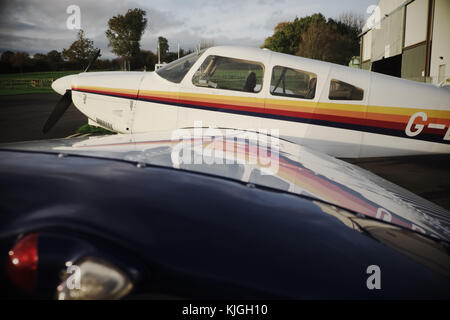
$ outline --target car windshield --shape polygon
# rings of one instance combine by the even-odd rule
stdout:
[[[176,83],[180,83],[184,77],[190,69],[201,56],[206,49],[204,49],[199,52],[195,52],[181,58],[172,62],[157,70],[156,73],[160,76],[169,81]]]

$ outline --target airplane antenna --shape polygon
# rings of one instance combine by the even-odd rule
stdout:
[[[84,71],[84,72],[88,72],[91,67],[95,62],[100,55],[101,50],[99,48],[94,54],[85,70]]]

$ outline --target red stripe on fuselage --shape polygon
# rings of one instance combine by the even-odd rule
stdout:
[[[210,107],[208,108],[242,111],[256,113],[277,115],[296,118],[309,119],[314,119],[345,124],[351,124],[379,128],[392,129],[401,131],[405,130],[406,124],[407,123],[399,122],[365,119],[366,118],[356,118],[305,112],[301,112],[286,110],[253,107],[242,105],[237,106],[228,104],[191,100],[145,95],[139,95],[139,99],[146,99],[154,101],[159,101],[165,103],[181,104],[196,107],[194,106]],[[77,88],[73,88],[73,90],[82,92],[107,95],[128,98],[137,98],[137,94],[131,94],[112,91]],[[442,135],[442,130],[429,128],[425,125],[423,132],[424,133],[436,135]]]

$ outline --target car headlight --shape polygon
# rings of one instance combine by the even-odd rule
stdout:
[[[126,274],[116,267],[100,259],[90,257],[84,259],[77,264],[69,264],[67,271],[63,277],[63,280],[57,288],[57,300],[102,300],[119,299],[125,296],[132,290],[133,286],[132,282]]]

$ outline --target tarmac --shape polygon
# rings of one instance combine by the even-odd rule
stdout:
[[[60,95],[52,94],[29,94],[9,96],[0,96],[0,142],[9,142],[61,138],[67,137],[76,133],[77,129],[88,121],[72,104],[52,130],[44,135],[42,131],[42,127],[59,99]],[[348,159],[345,160],[357,165],[409,190],[418,195],[450,210],[450,155],[428,155],[407,157],[385,158]]]
[[[79,127],[87,122],[87,117],[80,113],[72,104],[53,128],[46,134],[42,134],[42,129],[47,119],[61,96],[53,93],[45,94],[42,93],[38,94],[29,94],[5,96],[0,96],[0,142],[9,142],[48,139],[66,137],[75,133]]]

